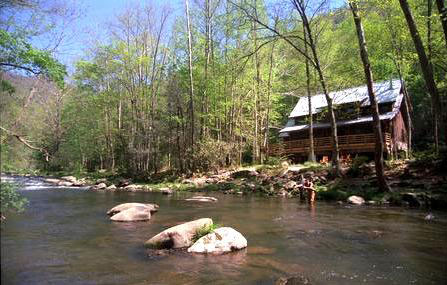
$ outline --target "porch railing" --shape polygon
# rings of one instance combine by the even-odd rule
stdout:
[[[374,133],[370,133],[366,134],[360,134],[352,135],[338,136],[339,149],[343,151],[374,151],[375,147],[375,137]],[[282,143],[270,145],[268,151],[270,155],[284,155],[298,153],[307,153],[309,150],[309,139],[303,139],[299,140],[284,141]],[[332,138],[330,137],[322,137],[318,138],[314,138],[314,147],[316,152],[331,151],[333,147]],[[384,133],[385,151],[390,151],[392,142],[390,133]]]

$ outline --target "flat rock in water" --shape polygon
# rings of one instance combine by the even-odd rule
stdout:
[[[109,186],[105,189],[108,190],[115,190],[118,188],[113,184]]]
[[[130,184],[130,185],[125,186],[124,189],[126,191],[132,192],[134,191],[138,191],[143,189],[143,185]]]
[[[45,181],[49,183],[56,184],[57,184],[62,181],[60,179],[50,178],[45,178]]]
[[[288,278],[282,277],[275,282],[275,285],[303,285],[307,284],[309,285],[311,284],[310,280],[307,277],[300,275],[291,277]]]
[[[77,182],[77,178],[73,176],[64,176],[60,178],[64,180],[65,180],[74,184]]]
[[[214,202],[218,201],[218,199],[214,197],[204,196],[194,196],[192,197],[184,200],[186,201],[190,201],[205,202]]]
[[[114,207],[107,212],[107,215],[112,216],[118,213],[129,209],[135,207],[143,207],[147,209],[151,212],[155,212],[158,211],[159,205],[155,204],[134,203],[124,203]]]
[[[114,215],[110,218],[112,221],[123,222],[128,222],[145,221],[150,219],[151,217],[151,212],[149,208],[148,207],[140,206],[136,206],[120,212]]]
[[[354,205],[362,205],[366,202],[365,201],[362,197],[353,195],[349,197],[348,196],[347,202]]]
[[[66,186],[68,187],[73,185],[74,184],[68,181],[61,181],[56,184],[59,186]]]
[[[217,229],[210,233],[202,237],[198,240],[189,248],[188,247],[188,252],[196,253],[200,253],[221,254],[230,252],[242,249],[247,247],[247,241],[244,236],[237,231],[232,228],[228,227],[223,227]]]
[[[98,183],[100,184],[94,185],[92,188],[95,190],[104,189],[108,186],[104,183]]]
[[[181,224],[167,229],[153,237],[145,242],[145,247],[157,249],[163,249],[190,247],[193,243],[193,238],[196,233],[202,228],[211,226],[213,223],[212,219],[207,218],[200,219]]]

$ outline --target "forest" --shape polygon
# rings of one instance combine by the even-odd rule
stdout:
[[[446,284],[447,226],[447,0],[36,0],[0,0],[0,284],[350,284]]]
[[[133,2],[102,25],[100,38],[89,34],[81,54],[69,65],[62,63],[63,49],[70,49],[70,37],[76,21],[82,20],[81,8],[69,1],[9,0],[0,4],[1,146],[1,170],[9,172],[51,172],[82,173],[100,171],[122,174],[128,177],[143,178],[165,171],[181,174],[211,171],[234,166],[269,163],[278,159],[267,155],[269,145],[278,142],[278,130],[284,126],[290,112],[300,97],[312,94],[322,94],[372,82],[399,79],[404,82],[411,103],[412,151],[434,155],[445,152],[447,134],[445,104],[447,96],[447,20],[445,0],[367,0],[363,1],[297,0],[284,1],[246,0],[186,0],[173,7],[159,1]]]

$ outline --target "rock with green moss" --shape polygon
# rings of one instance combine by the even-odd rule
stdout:
[[[202,218],[197,220],[196,220],[185,223],[169,228],[158,234],[153,237],[145,242],[145,247],[156,249],[160,249],[183,248],[188,247],[192,245],[194,241],[194,237],[198,231],[203,228],[211,226],[213,223],[212,219],[208,218]]]
[[[189,248],[188,247],[188,252],[195,253],[220,254],[226,253],[242,249],[247,247],[247,241],[243,235],[237,231],[230,227],[222,227],[216,229],[210,233],[204,236],[199,239]]]

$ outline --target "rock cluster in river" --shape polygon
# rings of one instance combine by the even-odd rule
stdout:
[[[201,218],[201,219],[195,220],[172,227],[165,230],[146,241],[144,245],[149,248],[159,250],[168,250],[173,249],[188,248],[187,251],[191,253],[198,253],[221,254],[242,249],[247,247],[247,240],[238,232],[232,228],[228,227],[224,227],[216,229],[194,241],[200,231],[204,229],[209,228],[214,224],[211,218]]]

